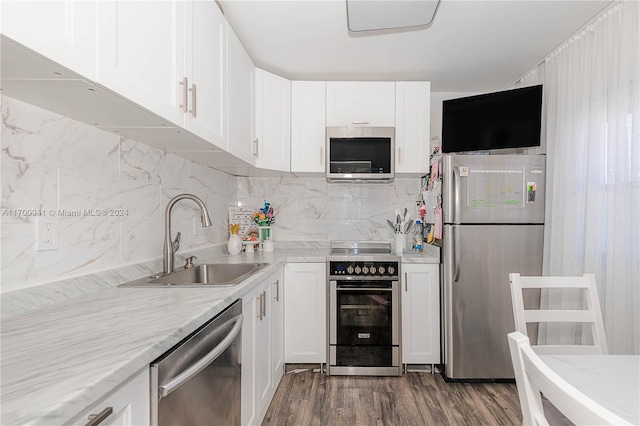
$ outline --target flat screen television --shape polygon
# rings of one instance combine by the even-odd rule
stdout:
[[[542,94],[542,85],[528,87],[443,101],[442,148],[443,153],[513,148],[533,147],[540,146]]]

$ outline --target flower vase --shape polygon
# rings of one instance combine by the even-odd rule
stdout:
[[[399,233],[400,234],[395,234],[395,251],[396,255],[402,255],[404,250],[406,247],[407,240],[407,236],[408,235]]]
[[[259,233],[260,249],[264,249],[264,242],[267,241],[273,241],[273,234],[272,227],[270,226],[259,226]]]
[[[229,254],[234,255],[235,255],[239,254],[242,250],[242,242],[240,238],[237,234],[232,234],[229,239],[227,243],[227,248],[229,252]]]

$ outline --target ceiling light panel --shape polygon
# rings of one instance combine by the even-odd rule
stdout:
[[[347,14],[349,30],[354,32],[420,26],[427,25],[432,21],[438,5],[439,0],[347,0]]]

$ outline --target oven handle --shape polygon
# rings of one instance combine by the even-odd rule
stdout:
[[[242,327],[243,316],[240,314],[228,322],[235,324],[226,337],[210,352],[166,384],[161,386],[159,390],[159,399],[167,396],[194,376],[196,375],[217,359],[233,342],[240,332]]]
[[[336,291],[354,291],[352,290],[359,291],[386,291],[390,292],[395,290],[392,288],[375,288],[355,287],[337,287]]]

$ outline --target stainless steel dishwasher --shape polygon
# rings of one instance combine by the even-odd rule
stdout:
[[[151,364],[151,425],[163,426],[168,425],[240,425],[241,371],[240,359],[241,350],[242,304],[238,301],[201,327]]]

